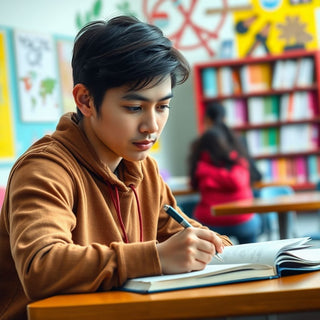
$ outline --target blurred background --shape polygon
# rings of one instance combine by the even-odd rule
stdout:
[[[105,19],[121,14],[130,14],[160,27],[176,46],[187,58],[191,65],[225,59],[281,53],[288,49],[288,44],[307,50],[316,50],[319,42],[319,9],[320,1],[296,1],[220,0],[214,1],[198,0],[137,0],[133,1],[117,0],[54,0],[12,0],[0,2],[1,69],[0,98],[0,184],[5,186],[9,171],[14,161],[33,142],[45,134],[53,131],[60,115],[67,111],[75,109],[71,95],[72,83],[69,64],[73,39],[79,29],[90,20]],[[186,158],[189,151],[190,143],[198,134],[197,113],[193,73],[184,85],[176,88],[170,118],[161,140],[151,153],[159,163],[160,170],[165,178],[174,177],[171,182],[180,183],[187,174]],[[257,41],[259,33],[264,35],[264,42]]]
[[[320,178],[319,141],[319,105],[320,89],[319,80],[320,0],[217,0],[213,1],[199,0],[67,0],[12,0],[0,2],[0,186],[5,187],[11,167],[16,159],[34,142],[45,134],[53,132],[59,118],[64,112],[75,111],[72,95],[71,61],[73,40],[79,29],[91,20],[107,19],[120,14],[133,15],[146,22],[159,26],[165,34],[186,57],[192,68],[191,76],[187,82],[175,89],[168,124],[158,144],[152,149],[151,154],[158,162],[161,174],[173,189],[188,189],[188,171],[187,160],[191,143],[201,132],[201,116],[207,102],[221,100],[227,108],[227,123],[246,137],[249,149],[263,176],[262,181],[276,183],[291,180],[294,190],[315,189]],[[236,70],[241,78],[241,68],[251,63],[253,58],[268,63],[269,76],[265,90],[254,94],[246,91],[244,78],[240,79],[240,92],[229,92],[225,91],[234,80],[225,77],[218,86],[220,91],[215,93],[206,93],[205,71],[225,69],[227,75]],[[305,89],[290,86],[285,89],[276,87],[275,78],[277,59],[288,61],[296,67],[304,57],[311,58],[307,76],[311,81]],[[286,119],[281,110],[283,101],[303,90],[312,97],[312,109],[308,114],[303,107],[307,105],[300,100],[297,119]],[[255,96],[276,95],[279,99],[276,113],[271,120],[259,111],[261,104]],[[295,235],[319,230],[318,222],[314,223],[320,216],[312,214],[298,215],[300,232]],[[268,130],[277,134],[273,137],[276,146],[261,149],[262,143],[254,142]],[[238,99],[245,101],[247,111],[240,117],[231,111]],[[283,176],[280,171],[286,166],[292,175],[292,166],[296,166],[294,176]],[[283,127],[291,127],[283,135],[283,142],[280,135]],[[188,194],[187,198],[198,200],[197,195]],[[298,167],[304,170],[303,176],[298,174]],[[282,69],[281,73],[287,74],[289,69]],[[181,204],[186,198],[177,197]],[[305,140],[297,145],[303,136]]]

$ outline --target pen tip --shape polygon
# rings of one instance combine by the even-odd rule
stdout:
[[[164,205],[163,208],[166,212],[169,207],[168,205]]]

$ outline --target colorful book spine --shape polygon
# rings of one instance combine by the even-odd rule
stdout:
[[[242,88],[245,93],[251,93],[259,91],[269,90],[271,87],[271,68],[269,64],[265,63],[256,63],[254,64],[249,64],[242,67],[240,73]]]
[[[312,183],[317,183],[320,179],[318,167],[318,156],[314,155],[311,155],[307,157],[308,175],[308,180]]]
[[[207,98],[212,98],[217,96],[218,92],[217,84],[217,80],[216,69],[214,68],[204,68],[206,69],[202,70],[201,77],[202,75],[202,84],[204,96]]]
[[[304,157],[297,157],[296,160],[296,166],[297,182],[299,183],[303,183],[307,182],[307,172],[306,161]]]

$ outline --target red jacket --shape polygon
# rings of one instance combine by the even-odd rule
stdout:
[[[242,158],[229,170],[222,167],[216,167],[208,160],[203,159],[199,161],[195,173],[195,177],[198,182],[198,187],[201,197],[200,201],[195,210],[194,215],[197,220],[209,226],[229,226],[239,224],[247,221],[252,217],[253,213],[222,216],[211,216],[211,207],[212,205],[246,199],[251,199],[253,196],[250,184],[250,176],[248,162]]]

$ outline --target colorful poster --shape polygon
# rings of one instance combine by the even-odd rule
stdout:
[[[247,6],[242,4],[248,0],[231,0],[208,1],[200,0],[178,1],[173,0],[169,1],[157,0],[143,0],[142,5],[142,10],[147,22],[154,24],[161,28],[167,37],[169,37],[175,47],[182,51],[190,61],[204,60],[208,57],[233,57],[235,49],[233,45],[234,39],[232,12],[241,8],[247,8]]]
[[[12,109],[12,105],[10,96],[9,85],[8,60],[6,34],[4,30],[0,30],[0,156],[1,160],[13,158],[15,153],[14,148],[13,124]]]
[[[292,1],[276,0],[272,1],[262,0],[251,0],[252,6],[251,10],[238,11],[234,15],[234,20],[238,51],[238,56],[240,57],[264,55],[269,53],[278,54],[286,51],[299,49],[306,50],[317,49],[317,32],[316,7],[320,6],[315,4],[318,1]]]
[[[29,32],[17,31],[14,34],[15,49],[16,53],[17,77],[20,102],[19,100],[22,121],[27,122],[50,122],[57,121],[61,113],[60,106],[59,82],[56,61],[56,49],[52,37]]]
[[[57,51],[59,74],[60,86],[61,90],[62,102],[63,111],[66,112],[71,112],[69,111],[75,112],[76,108],[72,93],[73,87],[72,70],[71,65],[73,45],[73,40],[69,39],[57,39]]]

